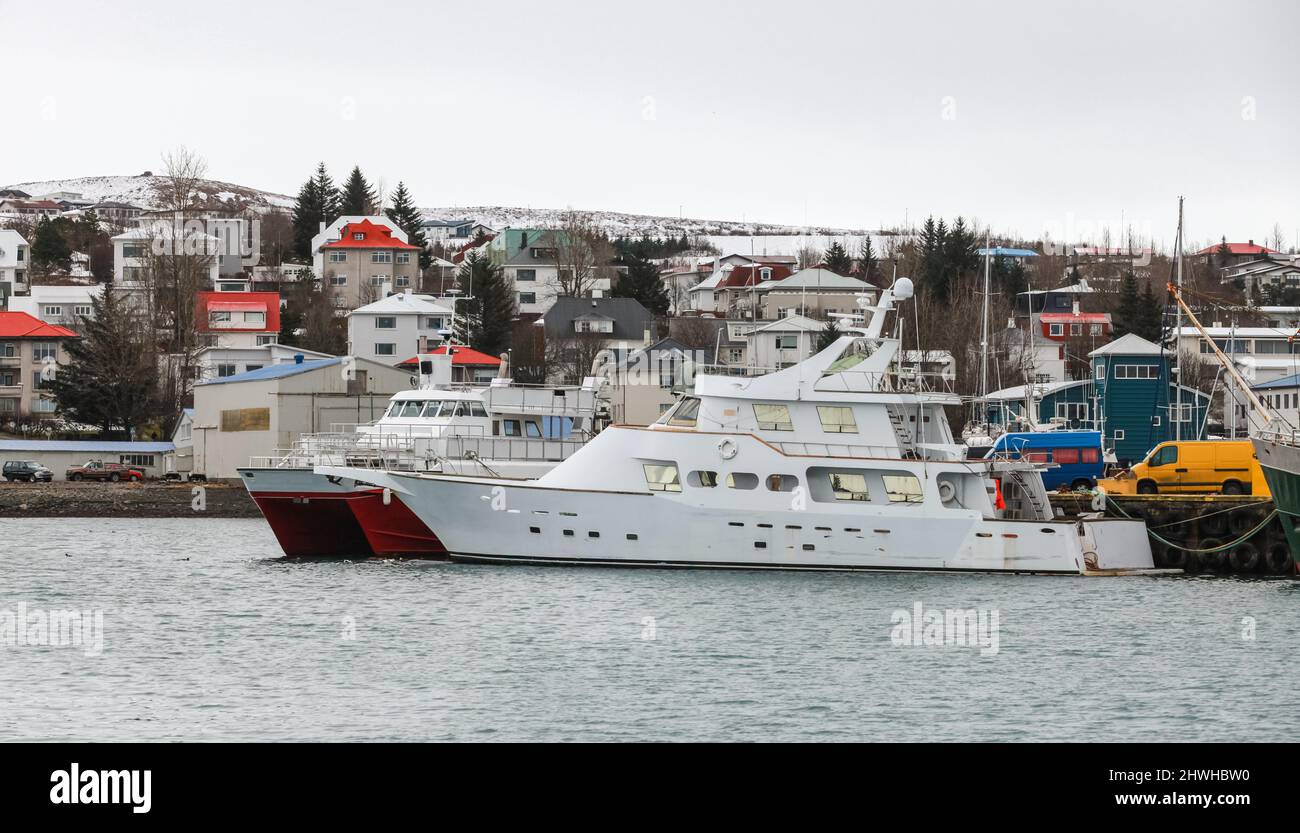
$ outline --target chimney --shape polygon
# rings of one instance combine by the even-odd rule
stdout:
[[[1248,239],[1248,245],[1253,246],[1254,246],[1254,242],[1253,239]]]
[[[1077,316],[1081,311],[1080,306],[1080,302],[1076,297],[1072,303],[1072,313]]]

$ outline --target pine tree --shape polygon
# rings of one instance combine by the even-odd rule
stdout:
[[[836,241],[829,246],[823,259],[822,267],[829,271],[842,276],[848,276],[852,270],[852,259],[842,244]]]
[[[1161,343],[1163,335],[1163,306],[1156,298],[1153,293],[1150,281],[1145,286],[1140,300],[1139,327],[1137,334],[1154,343]]]
[[[866,234],[860,248],[856,275],[866,282],[873,282],[877,263],[877,258],[874,251],[871,236]]]
[[[30,249],[31,265],[34,272],[42,276],[48,276],[57,272],[66,274],[70,270],[72,251],[60,228],[60,224],[43,215],[38,222]]]
[[[1217,250],[1217,255],[1220,269],[1225,269],[1230,265],[1232,254],[1230,246],[1226,243],[1226,236],[1221,238],[1221,243]]]
[[[1136,333],[1143,328],[1142,315],[1142,301],[1140,297],[1136,278],[1131,269],[1121,280],[1120,299],[1113,320],[1112,332],[1116,339],[1130,333]]]
[[[633,255],[629,259],[628,272],[616,281],[612,291],[612,296],[633,298],[658,317],[666,315],[670,305],[669,295],[655,264],[643,257]]]
[[[839,328],[837,318],[829,318],[824,328],[818,333],[817,352],[824,350],[830,346],[839,338],[844,334]]]
[[[463,339],[476,350],[494,356],[506,351],[511,345],[513,333],[513,322],[516,312],[513,289],[505,278],[503,269],[488,256],[480,254],[477,250],[471,250],[462,262],[459,279],[462,290],[471,290],[470,302]]]
[[[329,224],[339,216],[339,198],[338,191],[327,171],[325,164],[321,161],[314,176],[301,187],[293,211],[294,253],[302,262],[312,258],[311,239],[318,234],[322,223]]]
[[[130,310],[109,287],[101,295],[91,297],[91,314],[78,321],[82,338],[67,342],[68,363],[57,368],[51,382],[51,388],[58,400],[60,410],[65,417],[75,422],[98,426],[105,437],[116,427],[121,427],[128,437],[132,436],[134,429],[153,416],[156,402],[158,369],[148,345],[141,341],[142,330],[133,318]]]
[[[403,182],[399,182],[393,194],[393,205],[385,211],[387,217],[407,234],[409,243],[420,247],[419,261],[421,270],[426,269],[432,264],[432,256],[428,249],[427,240],[422,229],[423,218],[412,197]]]
[[[346,216],[361,216],[374,214],[377,208],[377,195],[364,176],[359,166],[355,166],[343,187],[340,199],[340,214]]]

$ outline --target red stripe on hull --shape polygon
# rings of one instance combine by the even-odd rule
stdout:
[[[250,493],[270,526],[284,552],[291,557],[314,556],[338,556],[367,557],[374,554],[360,525],[348,505],[354,496],[364,497],[367,492],[298,494],[279,492]]]
[[[408,557],[447,558],[447,550],[433,532],[396,496],[392,496],[388,505],[383,503],[383,489],[364,492],[365,497],[351,500],[348,505],[367,540],[371,550],[377,554]]]

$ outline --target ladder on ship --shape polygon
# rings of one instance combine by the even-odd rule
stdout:
[[[887,409],[894,434],[899,445],[900,452],[905,454],[913,445],[912,437],[910,432],[902,415],[895,409],[891,407]]]
[[[1044,502],[1040,497],[1037,491],[1030,487],[1023,477],[1021,472],[1014,469],[1007,469],[1007,475],[1016,485],[1023,498],[1035,511],[1034,520],[1044,520],[1052,517]]]

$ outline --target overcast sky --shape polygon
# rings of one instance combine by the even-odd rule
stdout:
[[[368,2],[54,3],[0,1],[7,83],[0,156],[0,183],[156,170],[162,150],[184,143],[206,157],[211,177],[292,195],[321,159],[340,180],[354,164],[389,186],[404,179],[422,206],[508,204],[848,227],[892,226],[930,214],[973,217],[999,230],[1080,238],[1091,228],[1125,222],[1167,244],[1172,239],[1178,193],[1187,195],[1188,240],[1265,238],[1278,222],[1289,245],[1300,227],[1300,13],[1295,2],[885,3],[670,1],[630,4],[498,0],[490,3]]]

